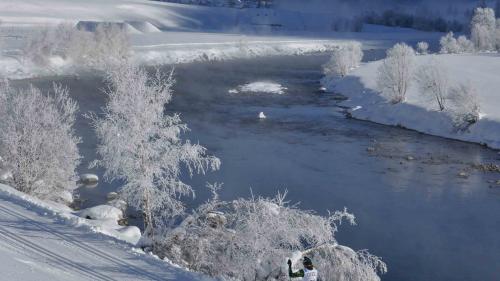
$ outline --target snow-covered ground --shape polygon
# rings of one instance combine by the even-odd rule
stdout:
[[[70,210],[62,206],[41,201],[21,193],[8,186],[0,185],[0,260],[2,275],[2,280],[36,280],[40,281],[69,280],[200,280],[205,278],[199,275],[187,272],[155,257],[134,248],[129,244],[96,232],[96,228],[85,222],[90,220],[81,219],[71,214]]]
[[[479,54],[475,55],[456,55],[418,56],[416,60],[416,67],[427,63],[434,58],[445,68],[452,86],[461,83],[472,83],[477,92],[480,106],[481,119],[464,132],[454,130],[451,116],[445,112],[438,111],[436,103],[420,93],[415,81],[411,85],[405,102],[401,104],[392,104],[382,97],[377,89],[377,69],[381,65],[381,61],[366,63],[346,77],[340,81],[329,84],[327,88],[331,91],[343,94],[349,98],[343,105],[351,107],[352,117],[388,125],[398,125],[424,133],[455,139],[485,144],[493,148],[500,149],[500,82],[498,75],[500,68],[500,57],[495,54]]]
[[[8,0],[0,0],[0,41],[4,41],[0,46],[0,75],[11,78],[22,78],[45,75],[61,74],[67,72],[66,63],[60,59],[53,59],[50,67],[37,67],[22,59],[21,50],[25,43],[27,34],[39,28],[65,23],[76,25],[82,28],[91,28],[101,22],[122,23],[129,34],[134,53],[134,60],[140,63],[159,64],[188,63],[198,61],[207,61],[275,55],[300,55],[317,52],[327,52],[350,40],[361,40],[366,48],[385,48],[400,40],[415,42],[431,38],[437,39],[439,35],[411,30],[366,26],[363,32],[357,33],[346,32],[342,33],[330,31],[332,16],[323,12],[311,13],[305,15],[290,11],[282,10],[218,8],[164,3],[154,1],[136,0],[73,1],[53,0],[46,1],[30,0],[14,3]]]

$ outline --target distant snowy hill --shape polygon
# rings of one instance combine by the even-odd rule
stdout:
[[[152,64],[186,63],[196,61],[209,61],[275,55],[300,55],[315,52],[326,52],[351,39],[362,40],[366,48],[387,47],[401,40],[414,42],[431,38],[437,39],[439,35],[430,33],[410,31],[402,37],[401,33],[388,29],[373,33],[371,28],[366,32],[357,33],[343,32],[332,32],[332,14],[306,13],[289,10],[257,9],[239,9],[189,5],[143,0],[99,0],[77,1],[55,0],[30,0],[14,3],[9,0],[0,0],[0,41],[3,41],[0,50],[0,60],[4,67],[0,69],[0,75],[16,78],[67,72],[67,62],[55,57],[50,68],[40,68],[23,62],[21,58],[26,37],[35,30],[65,22],[86,30],[92,30],[97,24],[106,23],[120,24],[128,31],[134,52],[133,58],[141,63]]]

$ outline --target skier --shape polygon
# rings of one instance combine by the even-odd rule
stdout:
[[[289,277],[293,278],[302,277],[304,281],[317,281],[318,277],[318,273],[316,269],[314,267],[311,260],[308,257],[304,257],[303,264],[304,268],[302,271],[302,269],[294,273],[292,270],[292,264],[291,260],[288,260],[289,273]]]

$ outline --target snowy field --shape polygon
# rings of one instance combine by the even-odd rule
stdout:
[[[365,64],[337,83],[332,83],[328,85],[329,90],[345,95],[350,99],[343,104],[349,106],[353,117],[388,125],[396,125],[415,130],[423,133],[455,139],[485,144],[493,148],[500,149],[500,98],[498,74],[500,70],[500,59],[497,54],[481,54],[479,55],[457,55],[417,56],[415,68],[427,64],[433,59],[444,68],[450,80],[450,85],[461,83],[469,83],[476,89],[480,110],[480,120],[464,131],[458,131],[454,129],[451,116],[445,112],[440,112],[435,102],[419,92],[417,84],[414,80],[407,94],[407,100],[400,104],[392,104],[382,97],[377,87],[377,70],[381,64],[381,60]]]

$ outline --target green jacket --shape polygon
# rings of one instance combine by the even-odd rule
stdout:
[[[289,277],[292,278],[304,277],[304,270],[300,269],[300,270],[294,273],[292,270],[291,266],[289,266]]]

